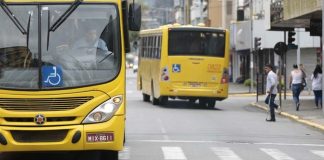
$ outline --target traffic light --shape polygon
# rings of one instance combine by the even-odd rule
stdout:
[[[254,47],[257,52],[260,48],[261,50],[261,37],[255,37],[254,40]]]
[[[296,32],[292,31],[289,31],[288,34],[288,44],[293,44],[293,43],[295,40],[294,35],[295,37]]]

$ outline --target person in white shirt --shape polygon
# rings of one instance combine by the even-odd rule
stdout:
[[[293,99],[295,103],[296,107],[296,111],[300,111],[299,110],[300,105],[299,96],[302,90],[302,84],[303,78],[305,78],[303,73],[302,70],[298,69],[298,67],[295,63],[293,66],[293,70],[291,72],[289,83],[290,84],[289,86],[292,90],[293,95]]]
[[[321,109],[322,107],[322,69],[320,65],[316,65],[316,68],[315,68],[313,73],[311,77],[312,83],[312,89],[314,93],[315,99],[315,103],[317,108],[319,108],[319,104]]]
[[[264,71],[265,71],[267,75],[266,86],[266,91],[268,95],[267,96],[265,100],[265,103],[270,105],[269,106],[271,119],[266,119],[266,121],[270,121],[275,122],[275,114],[274,110],[277,109],[278,109],[279,106],[278,105],[274,103],[275,98],[278,91],[277,89],[278,81],[277,74],[272,71],[273,69],[272,65],[268,64],[266,66],[265,64]]]

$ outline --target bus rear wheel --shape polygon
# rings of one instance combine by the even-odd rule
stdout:
[[[207,108],[214,108],[216,103],[216,100],[214,99],[208,99],[206,104]]]
[[[159,101],[161,105],[166,105],[168,102],[168,96],[160,96]]]
[[[150,96],[144,93],[142,94],[143,96],[143,101],[145,102],[149,102],[150,100]]]
[[[201,107],[214,108],[215,104],[216,104],[216,100],[215,99],[207,98],[199,98],[199,104]]]

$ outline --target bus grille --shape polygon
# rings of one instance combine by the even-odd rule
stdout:
[[[58,98],[31,98],[27,99],[21,98],[0,98],[0,108],[7,110],[20,111],[57,111],[70,110],[76,108],[81,105],[93,99],[94,98],[90,96],[88,97],[78,97]]]
[[[18,142],[26,143],[39,142],[58,142],[63,141],[67,134],[68,130],[51,130],[49,131],[11,131],[12,136],[15,141]]]
[[[62,122],[73,121],[77,118],[75,117],[47,117],[46,120],[46,122]],[[11,118],[4,118],[6,121],[11,122],[34,122],[34,118],[13,118],[9,117]]]

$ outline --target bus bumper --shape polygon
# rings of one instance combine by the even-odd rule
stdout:
[[[206,97],[218,99],[224,99],[228,97],[228,87],[222,87],[218,88],[175,88],[167,90],[168,91],[161,92],[161,96],[180,97]]]
[[[62,126],[57,126],[53,127],[49,126],[37,127],[22,127],[0,126],[0,139],[3,138],[6,140],[7,144],[3,144],[3,140],[1,140],[0,145],[0,152],[25,151],[65,151],[98,150],[113,150],[117,151],[122,150],[123,146],[124,138],[125,116],[115,116],[108,121],[103,123],[93,124],[78,125]],[[66,131],[65,137],[64,137],[59,141],[55,141],[55,134],[57,134],[57,131]],[[35,133],[32,137],[27,137],[23,134],[24,132]],[[51,142],[43,140],[49,137],[52,138]],[[79,137],[79,141],[75,141],[75,137]],[[103,135],[109,135],[109,137],[100,137]],[[76,136],[77,132],[81,133],[80,136]],[[15,135],[13,133],[18,131],[20,133]],[[36,140],[39,136],[39,141]],[[47,133],[45,135],[41,133]]]

